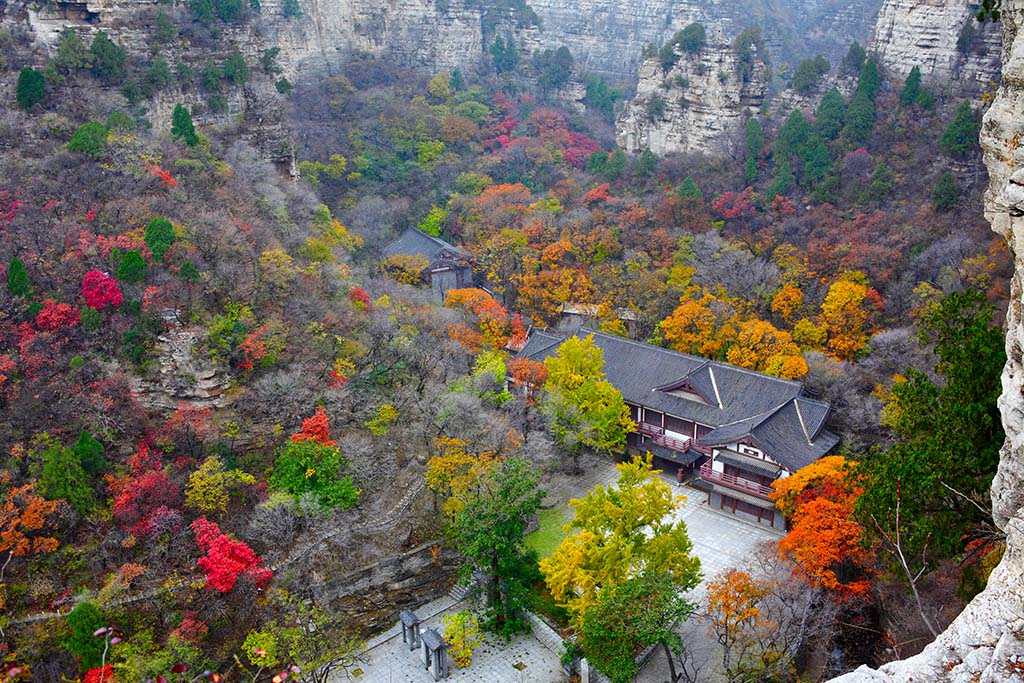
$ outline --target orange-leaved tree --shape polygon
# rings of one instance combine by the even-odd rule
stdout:
[[[872,555],[860,542],[865,530],[853,515],[855,502],[863,492],[854,466],[841,456],[828,456],[777,482],[771,499],[792,524],[790,530],[778,545],[779,552],[797,565],[808,583],[828,589],[841,597],[865,596],[870,588]]]

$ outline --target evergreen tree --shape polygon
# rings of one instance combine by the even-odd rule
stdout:
[[[117,279],[122,282],[130,284],[142,283],[146,277],[147,266],[143,258],[137,251],[129,250],[124,255],[119,266],[117,273]]]
[[[8,264],[7,273],[7,286],[8,290],[13,296],[22,297],[28,296],[31,292],[31,283],[26,269],[21,259],[17,257],[13,257]]]
[[[824,96],[818,106],[815,117],[814,130],[825,139],[830,141],[836,139],[842,129],[846,113],[846,105],[837,88],[832,87]]]
[[[766,192],[768,202],[780,195],[786,195],[794,187],[796,180],[789,160],[784,160],[777,168],[776,175]]]
[[[681,50],[692,54],[700,51],[706,42],[706,30],[703,24],[696,22],[688,25],[676,34],[673,43],[679,46]]]
[[[870,177],[870,181],[868,190],[871,203],[876,203],[888,196],[892,189],[895,181],[895,177],[891,168],[884,161],[879,161],[875,166]]]
[[[822,76],[829,71],[830,66],[827,60],[819,54],[815,59],[803,59],[795,69],[789,84],[792,89],[801,94],[806,95],[813,91]]]
[[[677,194],[680,199],[702,201],[703,199],[703,194],[691,176],[687,176],[678,189]]]
[[[500,74],[514,70],[519,62],[519,55],[514,43],[512,36],[510,35],[507,40],[503,40],[500,36],[496,37],[490,49],[496,71]]]
[[[921,90],[921,85],[922,79],[919,67],[915,65],[908,76],[900,93],[900,100],[903,105],[908,106],[916,102]]]
[[[172,121],[171,134],[174,139],[182,140],[190,147],[195,146],[199,141],[190,113],[181,103],[175,105],[172,115]]]
[[[241,53],[236,48],[227,60],[222,65],[221,70],[222,76],[235,85],[241,85],[248,81],[250,77],[250,69]]]
[[[100,666],[105,645],[105,639],[93,635],[96,630],[108,623],[99,608],[92,602],[82,602],[73,609],[68,615],[65,622],[67,635],[62,641],[63,647],[74,656],[80,658],[81,667],[86,670]]]
[[[863,93],[859,93],[853,98],[846,115],[846,122],[842,130],[842,137],[848,144],[860,146],[866,143],[870,137],[874,128],[876,113],[873,101]]]
[[[147,226],[144,236],[145,243],[150,249],[154,257],[158,261],[162,261],[164,256],[176,240],[176,234],[172,224],[166,218],[158,217],[151,220]]]
[[[645,148],[638,158],[636,164],[635,169],[638,176],[648,176],[653,173],[657,165],[657,158],[649,148]]]
[[[154,23],[154,35],[157,42],[163,44],[168,44],[173,42],[177,36],[177,28],[173,20],[161,9],[156,16]]]
[[[850,46],[843,60],[842,65],[844,71],[849,74],[859,74],[864,66],[866,58],[866,52],[858,42],[854,41]]]
[[[939,141],[940,148],[949,155],[962,158],[966,156],[978,146],[978,136],[980,129],[978,118],[969,101],[964,100],[959,106],[953,119],[945,129]]]
[[[109,84],[120,83],[125,77],[125,65],[127,57],[125,50],[112,41],[104,30],[100,30],[93,39],[90,48],[90,52],[93,58],[92,69],[93,74],[102,81]]]
[[[105,151],[108,132],[107,128],[102,123],[95,121],[89,121],[78,128],[68,144],[69,151],[83,154],[94,159],[100,159]]]
[[[301,16],[302,12],[299,0],[284,0],[282,7],[282,16],[288,19]]]
[[[789,115],[776,137],[773,147],[773,157],[777,165],[793,156],[797,156],[811,132],[810,126],[800,110],[794,109]]]
[[[863,94],[871,101],[874,102],[881,84],[881,78],[877,62],[874,58],[870,58],[865,62],[861,71],[855,96]]]
[[[86,473],[93,477],[98,477],[107,469],[108,464],[104,456],[104,449],[101,443],[90,434],[87,430],[83,429],[76,443],[73,447],[74,452]]]
[[[40,493],[50,500],[65,500],[80,514],[87,514],[95,507],[96,499],[80,460],[73,450],[65,447],[56,439],[44,433],[37,437],[42,466],[39,478]]]
[[[751,117],[746,124],[745,133],[746,158],[744,168],[746,181],[749,185],[756,181],[758,173],[758,159],[763,155],[766,142],[766,136],[761,122],[756,118]]]
[[[16,87],[16,101],[19,107],[26,110],[30,109],[43,100],[45,96],[45,77],[42,73],[32,68],[26,66],[20,71]]]
[[[77,31],[71,28],[66,28],[61,35],[61,40],[56,53],[47,68],[47,73],[52,78],[58,78],[68,76],[81,70],[91,68],[93,61],[93,56],[89,49],[82,40]]]
[[[810,186],[818,183],[826,176],[831,165],[831,159],[827,147],[821,137],[815,133],[811,132],[799,149],[799,153],[802,164],[801,175],[801,181],[804,186]]]
[[[157,55],[147,71],[146,78],[147,83],[154,89],[158,91],[166,88],[172,84],[174,79],[173,75],[168,64],[161,56]]]
[[[931,196],[933,209],[938,212],[944,212],[950,210],[956,203],[959,197],[959,188],[954,175],[948,171],[944,171],[940,176],[933,189]]]
[[[616,180],[622,176],[627,164],[627,159],[624,152],[621,148],[616,148],[608,157],[604,170],[605,176],[608,180]]]

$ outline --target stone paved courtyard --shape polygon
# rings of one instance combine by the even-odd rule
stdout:
[[[662,475],[677,491],[687,497],[686,505],[676,514],[685,521],[696,553],[701,561],[705,580],[713,578],[728,568],[744,564],[760,544],[780,538],[778,532],[709,508],[705,503],[705,493],[688,487],[677,488],[673,477]],[[556,683],[566,680],[561,672],[559,656],[530,634],[506,643],[500,639],[492,639],[475,652],[471,666],[460,670],[450,663],[451,675],[447,680],[462,683]],[[428,683],[434,678],[423,666],[420,650],[409,651],[396,627],[372,639],[359,667],[361,674],[349,679],[361,683]],[[614,485],[618,474],[611,461],[586,456],[583,460],[583,475],[559,478],[549,488],[548,504],[564,505],[571,497],[582,497],[597,484]],[[717,645],[707,634],[705,627],[694,620],[683,625],[684,639],[696,657],[711,660],[718,658]],[[471,601],[458,602],[446,597],[415,610],[424,622],[423,629],[433,627],[442,631],[442,614],[470,608]],[[660,683],[668,680],[667,665],[659,650],[641,671],[636,683]],[[691,596],[696,603],[703,599],[702,585]],[[714,666],[710,660],[702,673],[706,675]]]

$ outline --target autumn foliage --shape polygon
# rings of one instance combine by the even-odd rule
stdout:
[[[203,517],[196,520],[191,524],[197,544],[207,554],[198,560],[198,567],[205,573],[209,587],[220,592],[230,592],[234,587],[238,578],[243,575],[250,577],[257,586],[264,587],[272,577],[272,572],[264,567],[261,558],[244,542],[231,539],[227,534],[222,533],[217,524]]]
[[[107,307],[117,307],[121,305],[123,298],[121,291],[116,280],[106,273],[96,270],[92,270],[83,275],[81,291],[86,305],[91,308],[101,310]]]

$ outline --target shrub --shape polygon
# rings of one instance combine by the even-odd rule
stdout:
[[[335,507],[346,509],[354,505],[358,497],[358,492],[349,476],[342,476],[341,472],[346,463],[337,447],[332,444],[324,444],[312,439],[297,441],[290,441],[279,450],[271,478],[271,486],[291,494],[297,501],[304,493],[312,492],[323,509]]]
[[[27,110],[30,109],[43,100],[45,96],[45,77],[41,72],[26,66],[20,71],[16,87],[16,101],[19,107]]]
[[[107,127],[97,121],[90,121],[79,126],[68,145],[69,151],[83,154],[93,159],[101,159],[105,151],[108,132]]]

